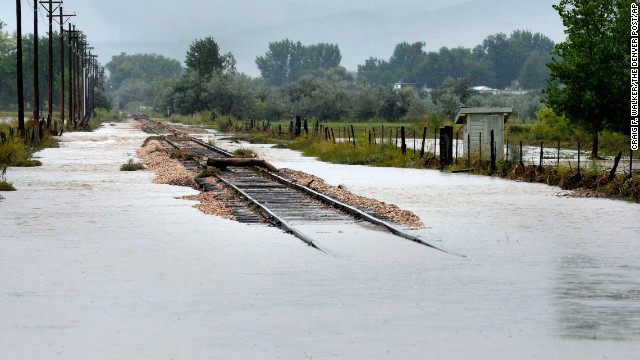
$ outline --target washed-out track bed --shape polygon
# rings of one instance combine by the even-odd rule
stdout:
[[[452,253],[432,244],[418,236],[408,233],[385,220],[343,203],[327,195],[316,191],[273,172],[257,167],[243,167],[229,166],[212,175],[217,181],[209,181],[207,177],[197,178],[196,181],[202,191],[216,191],[222,194],[221,187],[232,190],[235,196],[223,195],[220,198],[234,213],[238,221],[246,223],[268,222],[297,237],[314,248],[324,251],[313,239],[297,229],[295,225],[328,222],[337,226],[358,221],[367,221],[384,228],[393,234],[426,246],[450,253]],[[163,136],[161,140],[180,152],[183,166],[198,173],[207,168],[206,159],[227,158],[234,156],[225,150],[173,130],[169,130],[161,123],[142,119],[141,122],[145,131]]]

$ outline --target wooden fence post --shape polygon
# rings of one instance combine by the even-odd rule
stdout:
[[[456,150],[455,163],[457,166],[458,162],[458,152],[459,136],[459,131],[457,131],[456,134]]]
[[[427,127],[424,127],[423,132],[422,142],[420,154],[420,158],[423,158],[425,150],[425,146],[427,130]]]
[[[581,147],[581,143],[582,142],[578,141],[578,175],[580,175],[581,171],[580,167],[581,163],[580,157]]]
[[[544,150],[543,145],[543,141],[541,141],[540,146],[539,167],[538,165],[538,169],[541,170],[542,170],[543,160],[543,154]]]
[[[467,143],[467,166],[470,166],[471,151],[471,147],[470,134],[468,134]]]
[[[434,128],[434,157],[436,157],[438,156],[437,151],[438,145],[437,147],[438,133],[438,127]]]
[[[560,157],[561,146],[561,142],[562,141],[558,140],[557,157],[557,169],[559,169]]]
[[[480,131],[479,136],[479,160],[482,161],[482,134]]]
[[[376,138],[375,125],[373,128],[373,142],[375,146],[377,143]]]
[[[523,158],[523,143],[521,140],[519,146],[520,151],[519,158],[519,162],[521,167],[524,167]]]
[[[490,135],[490,148],[491,154],[490,152],[491,168],[491,172],[494,172],[496,169],[496,153],[495,138],[494,131],[492,128]]]
[[[401,151],[403,155],[406,155],[406,147],[407,147],[405,139],[405,127],[403,126],[401,126]]]
[[[353,144],[355,148],[356,146],[356,142],[354,129],[352,124],[351,126],[351,130],[353,139]]]
[[[615,176],[619,162],[622,156],[622,151],[619,151],[619,152],[615,158],[614,163],[614,165],[609,175],[608,180],[610,183],[615,177]]]

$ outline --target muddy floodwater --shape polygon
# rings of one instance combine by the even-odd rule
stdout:
[[[276,166],[308,172],[358,194],[385,201],[415,212],[429,228],[410,231],[437,245],[467,257],[446,254],[358,223],[307,226],[304,231],[331,252],[328,256],[274,227],[242,224],[203,214],[179,197],[197,193],[190,188],[153,184],[150,172],[119,172],[147,136],[128,123],[110,124],[92,133],[64,133],[62,147],[37,153],[44,166],[27,169],[10,168],[6,176],[19,191],[1,193],[0,208],[0,354],[9,359],[325,359],[632,359],[640,354],[640,205],[619,201],[565,197],[559,188],[463,174],[450,174],[429,170],[399,169],[325,164],[286,149],[274,149],[267,145],[232,144],[216,139],[216,144],[226,148],[249,147]]]

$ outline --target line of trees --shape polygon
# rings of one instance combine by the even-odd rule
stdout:
[[[366,79],[370,84],[387,85],[397,82],[421,84],[431,88],[438,87],[447,77],[458,78],[465,77],[472,85],[482,85],[502,89],[509,86],[517,80],[521,88],[528,89],[540,89],[544,87],[550,71],[545,65],[550,61],[554,43],[549,38],[539,33],[533,34],[528,31],[516,30],[510,36],[500,33],[489,36],[479,45],[471,49],[461,47],[449,49],[444,47],[437,52],[425,52],[423,48],[427,44],[423,42],[408,43],[404,42],[397,45],[389,60],[374,58],[367,59],[364,64],[358,66],[358,78]]]
[[[186,55],[187,68],[180,71],[177,61],[154,55],[119,55],[106,65],[110,73],[109,88],[114,99],[121,108],[135,109],[142,103],[153,106],[156,111],[164,113],[192,114],[204,110],[217,114],[248,118],[280,119],[296,115],[314,117],[319,120],[337,120],[347,118],[360,121],[376,118],[395,121],[404,116],[418,116],[430,114],[452,118],[463,104],[483,106],[511,104],[513,97],[479,95],[470,90],[471,82],[464,76],[446,76],[427,93],[419,87],[393,89],[390,83],[377,84],[361,73],[350,73],[340,65],[341,55],[337,45],[323,43],[307,45],[287,39],[270,43],[268,51],[255,59],[263,77],[251,78],[235,71],[235,61],[230,53],[223,55],[212,37],[192,42]],[[518,100],[527,105],[518,107],[516,116],[531,118],[540,107],[540,93],[533,93]],[[408,46],[401,42],[392,57],[392,64],[400,63],[400,48],[407,49],[405,59],[412,53],[419,54],[423,45]],[[403,70],[411,69],[410,61],[404,61]],[[167,73],[161,69],[171,69]]]

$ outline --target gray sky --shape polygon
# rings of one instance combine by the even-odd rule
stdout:
[[[551,6],[559,0],[297,0],[237,0],[233,1],[187,0],[121,0],[99,1],[65,0],[63,6],[66,13],[77,13],[70,21],[83,31],[104,65],[118,53],[157,53],[183,61],[187,49],[192,40],[213,36],[220,46],[223,53],[232,52],[238,61],[238,70],[252,76],[260,75],[254,63],[256,56],[265,54],[269,42],[282,40],[286,38],[306,44],[325,42],[338,44],[343,57],[342,65],[353,71],[369,57],[389,59],[397,42],[425,41],[427,51],[435,51],[444,46],[451,48],[459,46],[474,47],[489,35],[501,32],[508,34],[517,29],[539,32],[557,42],[564,41],[563,27],[560,19]],[[9,32],[16,29],[15,2],[6,0],[7,4],[0,9],[0,20],[7,23]],[[33,0],[22,0],[23,33],[33,33]],[[39,34],[46,34],[45,10],[41,7]]]

